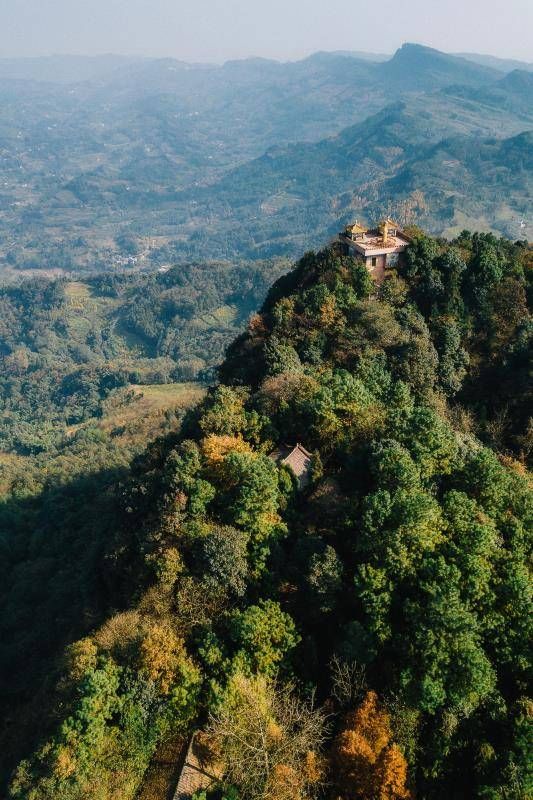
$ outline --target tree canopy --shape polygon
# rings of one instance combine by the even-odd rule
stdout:
[[[357,263],[331,249],[306,255],[274,288],[246,331],[232,345],[220,370],[220,381],[187,416],[181,430],[155,442],[134,463],[112,496],[113,533],[101,541],[96,563],[106,566],[100,613],[54,662],[53,680],[35,675],[35,686],[55,685],[35,739],[29,743],[8,783],[10,798],[133,798],[158,744],[171,734],[187,736],[197,726],[207,726],[221,769],[218,797],[266,800],[315,797],[399,799],[417,795],[432,800],[454,797],[527,799],[532,790],[529,754],[531,703],[529,698],[532,496],[527,461],[530,451],[525,330],[529,323],[530,253],[524,244],[464,233],[452,244],[415,233],[405,259],[381,286],[370,286]],[[284,445],[300,442],[314,454],[311,481],[303,491],[271,454]],[[14,614],[26,606],[18,599],[32,578],[17,583],[13,573],[33,568],[37,577],[45,554],[36,541],[12,556],[8,593]],[[3,646],[1,659],[18,658]]]

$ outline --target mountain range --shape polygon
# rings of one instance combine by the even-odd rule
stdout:
[[[533,130],[533,75],[528,64],[504,73],[502,64],[476,63],[473,56],[457,57],[415,44],[405,44],[390,58],[347,53],[317,53],[301,61],[284,63],[256,58],[216,65],[190,64],[171,59],[130,59],[112,56],[95,59],[68,57],[22,61],[0,60],[0,202],[4,211],[0,220],[0,264],[6,277],[35,270],[59,271],[116,269],[134,259],[137,266],[157,266],[199,256],[213,258],[290,256],[320,241],[339,217],[375,215],[387,208],[438,233],[458,231],[466,220],[515,238],[528,235],[528,208],[531,193],[527,131]],[[519,171],[498,160],[499,141],[518,138],[509,148],[523,150]],[[499,183],[486,191],[475,159],[483,152],[487,173],[497,175]],[[457,168],[458,151],[475,154]]]

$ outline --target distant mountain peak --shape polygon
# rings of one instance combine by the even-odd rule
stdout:
[[[398,49],[394,55],[397,55],[401,53],[416,52],[438,53],[441,55],[446,55],[434,48],[419,43],[411,42],[405,42]]]
[[[456,58],[443,52],[431,47],[417,43],[406,42],[394,53],[390,61],[395,63],[407,61],[413,59],[427,58],[433,60],[433,59],[444,61]]]
[[[222,69],[227,70],[234,70],[243,71],[253,69],[253,70],[278,69],[282,66],[282,62],[272,59],[254,56],[242,59],[235,59],[226,61],[222,66]]]
[[[383,79],[407,91],[420,91],[443,88],[452,84],[462,84],[470,86],[481,86],[494,80],[498,75],[498,71],[480,65],[459,57],[447,54],[428,46],[415,43],[405,43],[396,52],[390,60],[378,65],[377,69],[381,72]]]
[[[367,62],[370,64],[381,63],[391,58],[391,56],[383,53],[375,53],[360,51],[337,50],[333,51],[316,51],[308,56],[302,61],[321,61],[326,62],[341,59],[348,59]]]
[[[515,69],[506,75],[498,81],[498,86],[507,90],[522,91],[526,90],[530,92],[533,91],[533,72],[529,72],[521,69]]]

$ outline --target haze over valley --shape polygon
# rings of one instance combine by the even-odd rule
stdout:
[[[531,131],[533,127],[533,75],[531,64],[451,56],[422,46],[407,44],[386,61],[344,53],[318,53],[302,61],[283,63],[260,59],[229,62],[221,66],[188,64],[169,59],[142,59],[119,57],[17,59],[0,61],[0,205],[0,268],[5,275],[36,270],[57,275],[79,270],[90,272],[128,267],[156,267],[190,259],[294,257],[304,249],[318,246],[353,216],[374,220],[385,211],[439,234],[455,235],[466,226],[526,239],[531,230]]]

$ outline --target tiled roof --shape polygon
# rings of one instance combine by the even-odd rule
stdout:
[[[300,489],[305,487],[308,483],[310,479],[310,473],[312,462],[312,455],[302,445],[297,444],[287,456],[281,460],[281,463],[289,467],[295,475]]]
[[[195,736],[193,736],[187,752],[184,765],[178,781],[173,800],[190,800],[195,793],[208,788],[214,784],[219,776],[215,774],[218,770],[211,765],[205,765],[197,747]]]
[[[353,248],[365,256],[370,254],[375,255],[385,253],[400,252],[406,248],[410,241],[403,232],[399,233],[395,236],[389,235],[385,244],[382,235],[379,231],[369,231],[363,239],[355,241],[341,234],[341,241],[345,241]]]
[[[386,224],[394,228],[398,228],[400,227],[397,222],[395,222],[392,218],[388,217],[380,221],[378,227],[381,228]]]

